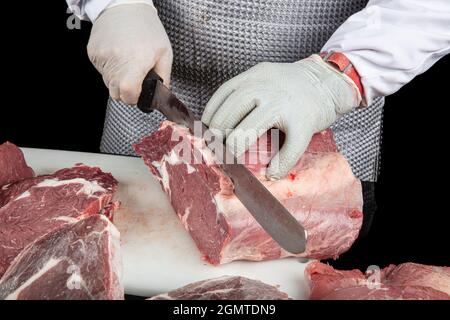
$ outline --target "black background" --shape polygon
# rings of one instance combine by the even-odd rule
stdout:
[[[387,99],[385,110],[384,131],[381,174],[377,186],[378,209],[368,238],[357,241],[353,247],[332,264],[344,268],[365,268],[372,263],[381,266],[409,261],[438,265],[450,265],[448,190],[448,116],[450,84],[450,57],[445,57],[428,71]],[[8,140],[20,146],[98,152],[108,94],[101,77],[87,59],[86,48],[91,24],[83,22],[81,30],[69,30],[66,26],[66,6],[64,1],[53,1],[52,5],[30,2],[16,2],[16,8],[10,8],[2,21],[2,68],[3,86],[0,110],[0,142]]]

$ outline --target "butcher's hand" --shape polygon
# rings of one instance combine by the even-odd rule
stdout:
[[[168,37],[154,7],[150,5],[141,3],[133,3],[114,6],[105,10],[94,22],[88,46],[88,54],[91,61],[101,74],[106,85],[109,89],[110,96],[127,104],[136,104],[140,95],[142,83],[147,73],[153,68],[163,79],[165,84],[169,86],[172,61],[172,48]]]
[[[263,133],[271,128],[277,128],[284,132],[286,136],[285,142],[279,151],[272,159],[267,171],[267,178],[273,180],[282,178],[292,169],[307,148],[313,134],[328,128],[340,116],[358,106],[361,101],[361,95],[357,87],[352,80],[321,59],[318,54],[294,63],[261,63],[223,84],[212,97],[206,107],[201,120],[212,129],[219,130],[226,138],[227,147],[239,158]]]

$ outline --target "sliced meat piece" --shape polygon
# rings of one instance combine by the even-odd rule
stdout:
[[[334,269],[332,266],[318,262],[310,262],[305,271],[306,278],[309,279],[310,293],[310,299],[317,300],[326,296],[332,292],[343,288],[365,286],[367,283],[367,279],[364,273],[357,269],[346,271]]]
[[[7,142],[0,145],[0,187],[8,184],[13,182],[33,177],[34,173],[32,169],[28,167],[25,161],[24,156],[22,152],[18,147],[11,143]]]
[[[103,213],[110,218],[118,205],[111,201],[117,188],[117,182],[111,174],[102,172],[99,168],[80,165],[75,167],[58,171],[52,174],[24,180],[4,186],[0,191],[0,216],[0,278],[6,270],[14,258],[29,244],[38,238],[63,226],[93,214]]]
[[[404,263],[397,266],[391,265],[383,270],[384,272],[384,283],[388,284],[397,285],[422,286],[430,287],[443,292],[450,296],[450,267],[441,267],[412,263]]]
[[[371,288],[363,286],[344,288],[333,292],[321,299],[326,300],[448,300],[449,296],[442,292],[429,287],[419,286],[402,286],[382,285],[378,288]]]
[[[121,282],[122,276],[120,250],[120,236],[118,231],[115,227],[104,215],[94,215],[74,223],[69,224],[49,233],[27,246],[17,257],[10,266],[0,281],[0,299],[39,300],[52,300],[81,299],[85,300],[124,299],[124,290]]]
[[[206,260],[215,265],[236,260],[263,260],[283,258],[291,255],[280,247],[260,226],[233,193],[233,183],[215,162],[213,155],[200,138],[192,136],[186,128],[166,121],[157,132],[145,138],[134,147],[136,151],[159,179],[163,188],[168,195],[175,211]],[[321,259],[339,256],[349,248],[357,237],[362,223],[362,193],[360,181],[355,178],[346,159],[337,151],[331,131],[327,130],[314,136],[307,150],[296,166],[287,177],[278,181],[268,181],[265,177],[266,167],[272,156],[270,134],[262,137],[242,159],[247,166],[286,207],[306,229],[308,234],[307,251],[298,256]]]
[[[450,283],[450,268],[423,265],[412,263],[405,263],[397,266],[391,265],[379,271],[378,275],[368,271],[365,274],[358,270],[351,270],[347,271],[337,270],[328,265],[318,262],[312,262],[306,267],[305,274],[309,281],[310,291],[310,299],[316,300],[320,299],[329,300],[412,300],[420,299],[433,300],[445,300],[450,299],[449,285]]]
[[[196,282],[175,290],[168,293],[152,297],[150,300],[285,300],[290,299],[288,295],[278,290],[275,286],[269,285],[257,280],[254,280],[238,276],[225,276],[217,278],[205,280]]]

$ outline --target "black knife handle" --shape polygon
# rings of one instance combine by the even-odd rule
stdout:
[[[158,81],[163,81],[161,77],[152,69],[146,76],[142,84],[142,90],[140,95],[138,101],[137,105],[138,109],[145,113],[149,113],[153,111],[152,103],[156,87]]]

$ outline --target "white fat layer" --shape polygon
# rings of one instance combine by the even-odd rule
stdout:
[[[108,229],[110,237],[109,248],[110,246],[110,252],[116,252],[115,258],[118,258],[120,261],[114,261],[117,262],[117,267],[121,266],[120,248],[120,232],[117,228],[113,223],[109,221],[109,219],[104,216],[100,216],[103,220],[107,221],[108,225]],[[120,269],[122,268],[117,268]]]
[[[166,155],[164,155],[163,160],[167,161],[169,164],[174,165],[181,164],[182,162],[180,158],[178,156],[174,151],[175,150],[171,150],[171,151],[168,156]]]
[[[193,167],[187,162],[181,159],[175,151],[176,150],[170,150],[172,151],[168,154],[170,155],[164,155],[163,159],[162,160],[163,162],[167,162],[168,164],[173,165],[185,164],[187,167],[187,173],[190,174],[196,171],[197,170]]]
[[[150,300],[153,300],[157,298],[161,299],[174,300],[168,293],[163,293],[165,294],[160,294],[151,298]]]
[[[22,193],[22,194],[15,198],[15,200],[19,200],[30,196],[31,195],[29,191],[26,191]]]
[[[225,205],[224,207],[223,200],[220,194],[215,194],[212,201],[213,203],[214,205],[215,203],[216,209],[218,214],[222,214],[226,212]]]
[[[187,163],[186,162],[187,169],[187,173],[190,174],[196,171],[196,169]]]
[[[74,223],[78,221],[78,219],[72,217],[66,216],[59,216],[54,218],[51,220],[61,221],[69,223]]]
[[[152,164],[158,171],[160,176],[160,180],[162,184],[165,191],[171,196],[170,183],[170,177],[167,171],[167,164],[174,165],[185,164],[187,168],[187,174],[191,174],[197,170],[188,163],[182,160],[173,149],[168,155],[164,155],[161,161],[153,161]]]
[[[234,288],[224,288],[222,289],[209,290],[205,293],[212,295],[210,294],[226,294],[234,291],[238,291]]]
[[[56,187],[63,186],[69,184],[81,184],[82,188],[76,194],[84,194],[90,196],[94,195],[97,192],[105,192],[105,189],[99,185],[97,181],[88,181],[82,178],[76,178],[67,180],[50,179],[46,179],[33,187]]]
[[[83,279],[79,273],[75,272],[73,272],[68,278],[66,282],[66,286],[70,289],[75,284],[82,285],[80,284],[84,283]],[[77,288],[76,286],[75,288]]]
[[[82,194],[89,196],[93,195],[97,192],[103,192],[107,191],[96,182],[98,181],[88,181],[82,178],[77,178],[73,179],[67,180],[49,179],[46,179],[35,185],[30,188],[43,187],[56,187],[74,183],[81,184],[82,188],[77,192],[77,195]],[[15,201],[29,197],[31,194],[29,189],[18,196],[14,199]]]
[[[51,257],[41,269],[32,276],[18,288],[12,293],[5,298],[5,300],[16,300],[23,289],[24,289],[30,285],[36,280],[38,279],[52,268],[58,264],[61,260],[52,258]]]
[[[171,196],[170,183],[169,185],[170,178],[168,173],[167,171],[166,164],[164,161],[163,163],[154,161],[152,164],[158,171],[160,175],[160,177],[159,179],[161,182],[165,191],[169,196],[170,197]]]
[[[195,172],[195,168],[193,167],[187,162],[181,159],[175,151],[176,150],[172,150],[167,157],[167,155],[164,156],[163,161],[165,161],[169,164],[172,165],[177,165],[182,164],[184,163],[187,167],[187,173],[190,174],[194,172]]]
[[[120,246],[120,232],[106,217],[102,216],[103,220],[107,221],[109,234],[108,243],[109,252],[111,256],[110,260],[111,262],[111,270],[110,274],[112,278],[110,280],[112,284],[118,281],[118,286],[123,289],[123,279],[122,258]],[[123,290],[115,290],[114,294],[116,295],[112,298],[119,299],[123,298]]]
[[[189,216],[191,212],[189,211],[191,211],[191,207],[189,207],[185,209],[185,212],[183,216],[181,217],[181,221],[184,226],[186,230],[190,230],[190,227],[187,220],[188,220]]]

